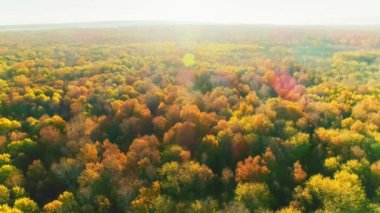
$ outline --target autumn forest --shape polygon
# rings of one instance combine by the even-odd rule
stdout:
[[[95,212],[152,212],[247,213],[251,212],[282,213],[325,212],[380,212],[380,29],[372,27],[280,27],[258,26],[132,26],[120,28],[56,29],[8,31],[0,32],[0,212],[52,213]]]

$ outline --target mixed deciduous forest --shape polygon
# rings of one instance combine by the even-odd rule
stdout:
[[[198,212],[202,213],[263,212],[291,213],[306,212],[380,212],[380,29],[368,27],[276,27],[254,26],[190,26],[132,26],[123,28],[34,30],[0,32],[0,212],[50,213],[89,212]]]

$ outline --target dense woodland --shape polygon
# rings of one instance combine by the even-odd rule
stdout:
[[[127,28],[18,31],[0,32],[0,212],[55,213],[84,212],[198,212],[202,213],[269,212],[287,213],[310,212],[380,212],[380,30],[373,28],[336,28],[241,26],[132,26]]]

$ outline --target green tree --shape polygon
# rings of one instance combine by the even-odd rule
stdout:
[[[179,199],[182,198],[191,198],[202,197],[206,194],[207,190],[206,190],[210,182],[214,175],[210,169],[206,166],[193,161],[189,161],[182,164],[175,162],[166,163],[162,167],[159,172],[159,178],[163,192],[167,193],[173,196],[173,198]]]
[[[236,201],[244,203],[247,208],[252,212],[257,211],[255,210],[269,208],[271,204],[272,200],[271,194],[270,194],[268,186],[264,183],[239,183],[236,188],[235,193],[235,199]]]
[[[320,201],[321,205],[319,208],[325,211],[342,212],[368,212],[368,201],[364,190],[359,178],[356,174],[352,174],[346,171],[341,171],[334,174],[334,178],[324,177],[321,175],[315,175],[310,178],[306,185],[306,186],[310,191],[313,197],[319,201]]]

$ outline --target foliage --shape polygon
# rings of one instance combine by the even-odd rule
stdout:
[[[371,27],[359,29],[286,27],[218,26],[151,26],[135,27],[131,26],[126,28],[16,31],[0,33],[0,212],[257,212],[379,212],[380,192],[380,50],[379,31]]]
[[[269,207],[270,205],[271,200],[271,196],[267,185],[262,183],[245,183],[241,184],[239,183],[235,191],[235,199],[240,202],[244,203],[246,207],[252,211]]]
[[[38,206],[34,201],[29,198],[23,197],[25,198],[22,198],[16,199],[14,204],[15,208],[19,209],[24,212],[37,213],[39,212],[39,210]]]

